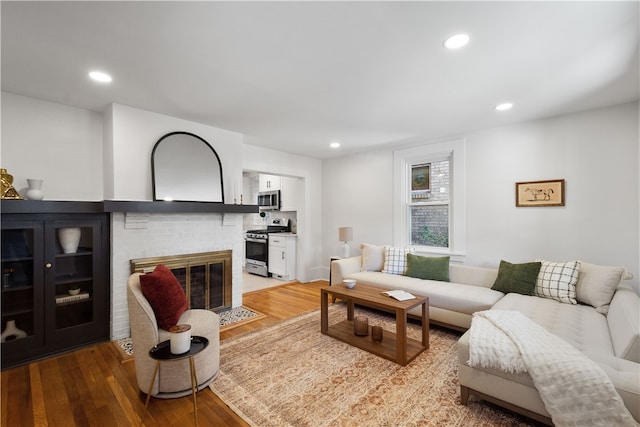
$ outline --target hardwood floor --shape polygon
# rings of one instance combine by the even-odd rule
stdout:
[[[1,425],[9,427],[20,426],[138,426],[143,412],[146,395],[138,390],[133,361],[122,362],[121,354],[110,341],[62,355],[1,372],[1,404],[0,411]],[[221,340],[249,331],[264,327],[279,321],[320,307],[320,288],[329,285],[325,280],[304,284],[296,283],[248,293],[243,296],[243,305],[268,315],[267,317],[221,332]],[[145,421],[145,426],[177,426],[194,425],[193,399],[189,396],[176,399],[151,399]],[[248,426],[207,388],[197,394],[199,426]]]

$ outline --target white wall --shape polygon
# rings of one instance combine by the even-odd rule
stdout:
[[[498,257],[520,262],[535,256],[551,260],[580,259],[597,264],[623,265],[632,270],[637,280],[639,244],[638,239],[638,103],[477,132],[467,138],[468,171],[467,194],[468,262],[477,265],[493,265]],[[566,207],[538,208],[514,208],[514,181],[565,178]]]
[[[102,114],[90,111],[13,94],[2,91],[1,148],[0,164],[14,176],[14,187],[24,196],[28,178],[44,179],[43,190],[45,200],[75,200],[94,201],[103,199],[103,189]]]
[[[297,279],[304,282],[325,278],[326,273],[323,269],[322,248],[320,244],[322,240],[322,217],[320,213],[322,205],[321,197],[322,179],[322,164],[320,160],[245,144],[244,146],[242,166],[244,170],[302,178],[304,183],[304,196],[303,207],[297,211],[297,229],[298,233],[297,248]]]
[[[393,244],[393,152],[387,149],[368,152],[363,154],[342,157],[323,161],[322,201],[322,233],[323,261],[326,268],[326,277],[328,277],[329,257],[341,255],[342,243],[338,241],[338,227],[353,226],[354,239],[350,245],[351,255],[361,254],[359,247],[360,243],[380,244]]]
[[[234,197],[238,198],[242,187],[242,155],[243,135],[238,133],[119,104],[112,104],[109,111],[105,116],[105,138],[106,162],[113,164],[112,174],[107,174],[105,188],[105,199],[124,200],[153,200],[151,173],[151,153],[156,142],[165,134],[176,131],[184,131],[194,133],[208,142],[216,151],[222,163],[225,198],[226,204],[232,204]]]
[[[497,267],[501,258],[512,262],[523,262],[539,257],[557,261],[579,259],[598,264],[626,266],[635,276],[632,282],[637,288],[639,273],[639,185],[638,102],[603,109],[468,133],[462,136],[466,141],[466,230],[466,264]],[[352,254],[361,252],[355,248],[361,242],[383,244],[392,242],[393,217],[390,202],[393,190],[390,186],[393,179],[392,149],[328,160],[323,163],[323,259],[335,254],[339,249],[336,228],[343,225],[353,225],[355,237]],[[515,182],[563,178],[566,182],[566,207],[515,208]]]

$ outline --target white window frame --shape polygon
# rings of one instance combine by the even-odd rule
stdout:
[[[465,214],[466,210],[465,201],[465,143],[464,138],[442,142],[437,142],[416,147],[394,150],[394,225],[393,234],[394,246],[405,247],[410,246],[410,226],[411,204],[409,187],[412,165],[450,158],[449,207],[449,248],[441,248],[426,246],[414,246],[416,253],[427,255],[449,255],[452,261],[463,262],[465,255],[466,227]]]

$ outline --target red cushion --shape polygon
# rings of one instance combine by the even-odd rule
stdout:
[[[187,310],[188,306],[186,296],[179,282],[170,269],[163,265],[158,265],[152,273],[140,275],[140,282],[143,295],[146,297],[154,311],[156,318],[159,327],[166,330],[176,325],[181,315]]]

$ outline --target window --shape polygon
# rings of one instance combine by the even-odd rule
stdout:
[[[448,254],[461,262],[464,255],[465,228],[464,219],[464,140],[456,140],[426,145],[394,151],[394,246],[414,246],[418,253]]]
[[[410,245],[415,246],[424,246],[444,248],[449,248],[449,190],[450,162],[447,158],[424,164],[410,164],[411,178],[408,187],[410,194],[408,198]],[[431,188],[431,182],[433,186],[433,192]]]

